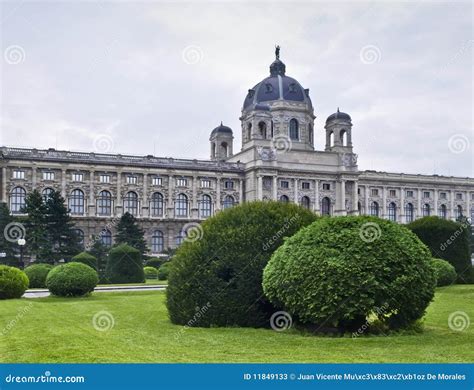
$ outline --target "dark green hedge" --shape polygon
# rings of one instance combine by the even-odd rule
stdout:
[[[146,279],[157,279],[158,277],[158,271],[156,268],[147,266],[145,268],[144,266],[144,271]]]
[[[367,216],[352,216],[320,219],[289,238],[274,254],[264,271],[263,288],[268,299],[281,309],[290,313],[295,321],[322,329],[329,327],[338,328],[342,331],[357,331],[371,318],[377,318],[385,327],[394,329],[410,325],[423,316],[426,308],[434,296],[435,280],[433,270],[430,265],[431,256],[425,245],[409,230],[402,226],[389,221]]]
[[[431,251],[432,257],[443,259],[447,261],[454,266],[458,276],[458,282],[463,283],[470,283],[472,265],[471,262],[470,241],[469,230],[466,225],[432,216],[434,217],[425,217],[417,220],[407,225]]]
[[[20,298],[24,293],[28,287],[29,283],[28,278],[25,273],[17,268],[3,265],[0,265],[0,299],[5,299]]]
[[[161,265],[163,265],[167,260],[166,258],[152,257],[145,262],[145,265],[148,267],[153,267],[157,269],[159,269]]]
[[[162,264],[158,270],[158,279],[161,280],[167,280],[169,276],[170,268],[170,262],[165,262],[167,263]]]
[[[439,287],[443,286],[452,285],[457,280],[457,275],[454,267],[450,263],[445,260],[441,259],[433,258],[431,264],[434,270],[438,288]]]
[[[52,265],[44,263],[40,263],[38,264],[34,264],[27,267],[24,271],[28,277],[29,281],[29,288],[46,288],[46,279],[48,274],[53,267]]]
[[[145,281],[145,277],[141,253],[136,249],[126,244],[120,244],[110,250],[107,263],[106,272],[106,279],[111,283],[141,283]]]
[[[81,296],[89,293],[93,291],[98,282],[98,276],[96,271],[89,266],[82,263],[74,262],[67,263],[57,266],[50,271],[45,282],[47,287],[53,295],[68,297]]]
[[[207,327],[212,326],[239,326],[260,327],[269,325],[269,318],[273,312],[273,306],[264,298],[261,284],[263,270],[274,250],[282,244],[284,236],[291,236],[303,226],[308,225],[317,218],[313,213],[294,204],[287,204],[276,202],[249,202],[220,212],[205,221],[201,224],[202,234],[196,234],[192,238],[203,236],[198,240],[190,240],[182,244],[170,263],[170,273],[168,279],[167,302],[170,318],[173,323]],[[190,321],[195,317],[197,308],[207,307],[206,314],[200,316],[198,321]]]
[[[98,269],[98,265],[97,258],[91,254],[87,252],[82,252],[72,258],[73,263],[74,262],[79,262],[87,265],[96,270]]]

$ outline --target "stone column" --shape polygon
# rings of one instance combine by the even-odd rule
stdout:
[[[273,177],[273,189],[272,187],[273,193],[273,200],[277,201],[278,199],[278,179],[276,175],[274,176]]]
[[[33,190],[36,189],[37,183],[37,168],[34,164],[32,167],[32,188]]]
[[[471,205],[470,200],[471,202],[470,193],[469,191],[466,191],[466,205],[467,209],[465,213],[465,215],[467,218],[471,218]],[[471,224],[474,224],[474,221],[471,220]]]
[[[365,211],[365,215],[369,215],[369,187],[370,186],[366,185],[364,187],[365,207],[364,205]]]
[[[263,183],[263,177],[259,174],[257,174],[257,200],[262,200],[263,198],[263,186],[262,181]]]
[[[434,208],[432,216],[433,215],[438,215],[438,191],[435,187],[434,190]]]
[[[148,190],[148,173],[144,173],[143,176],[143,190],[141,206],[141,211],[140,216],[143,217],[148,217],[149,215],[149,211]]]
[[[358,199],[359,201],[358,192],[358,182],[355,180],[354,179],[353,185],[352,210],[352,214],[355,215],[359,215],[358,206]]]
[[[422,190],[419,188],[418,187],[417,194],[417,213],[416,218],[420,218],[422,215],[421,208]]]
[[[340,187],[340,215],[345,215],[347,214],[346,205],[346,201],[345,186],[346,182],[345,180],[341,180]]]
[[[195,175],[193,175],[192,180],[192,198],[193,196],[192,203],[192,207],[190,216],[193,218],[197,219],[198,217],[198,208],[199,206],[197,196],[197,185],[198,177]]]
[[[115,212],[115,216],[120,217],[122,214],[123,205],[122,203],[121,190],[122,170],[118,170],[116,174],[117,174],[117,182],[116,186],[117,190],[116,201]]]
[[[299,179],[295,178],[294,181],[294,203],[299,204],[299,189],[298,187],[299,183]]]
[[[216,179],[216,204],[215,206],[216,212],[220,210],[221,210],[221,178],[219,175]]]
[[[2,202],[4,202],[8,204],[7,193],[7,169],[6,167],[2,167]]]
[[[384,186],[382,188],[382,218],[385,219],[387,218],[387,188],[388,187]]]
[[[89,181],[89,196],[88,215],[91,216],[95,216],[95,198],[94,177],[95,173],[92,169],[89,173],[90,176]]]
[[[454,205],[455,195],[454,190],[450,190],[450,214],[449,218],[452,220],[455,220]]]
[[[404,201],[405,203],[405,187],[400,187],[400,210],[399,214],[400,214],[399,220],[402,224],[406,223],[405,212]]]
[[[314,194],[315,200],[313,208],[314,212],[320,214],[321,212],[320,208],[319,193],[319,180],[316,179],[315,182]]]
[[[66,177],[67,173],[66,169],[62,169],[61,174],[61,195],[65,200],[66,198]]]
[[[243,183],[243,179],[240,179],[239,182],[239,203],[243,203],[244,202],[244,198]]]
[[[173,197],[174,183],[174,176],[169,174],[168,179],[168,195],[167,210],[166,217],[169,218],[174,218],[174,202]]]

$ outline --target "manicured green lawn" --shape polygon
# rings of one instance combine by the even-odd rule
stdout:
[[[119,293],[94,293],[91,297],[76,299],[52,298],[7,300],[0,302],[0,332],[7,330],[4,334],[0,333],[0,362],[249,362],[474,362],[474,285],[449,287],[438,289],[435,300],[429,308],[425,323],[425,330],[422,334],[350,338],[335,338],[304,335],[293,329],[283,332],[264,329],[220,328],[203,329],[197,328],[188,329],[170,324],[164,303],[165,293],[156,291]],[[452,331],[448,326],[448,316],[455,311],[467,312],[473,323],[463,332]],[[93,315],[100,311],[107,311],[113,315],[115,323],[112,329],[102,332],[95,329],[92,323]]]

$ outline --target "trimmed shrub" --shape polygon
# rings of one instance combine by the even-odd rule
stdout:
[[[450,285],[454,283],[457,279],[457,275],[454,267],[448,262],[442,259],[433,258],[431,261],[431,264],[434,270],[437,283],[437,287]]]
[[[411,325],[421,318],[434,295],[435,283],[434,272],[430,265],[431,257],[428,249],[414,234],[403,226],[378,218],[366,216],[322,218],[289,238],[276,250],[264,271],[263,280],[263,289],[268,299],[281,309],[291,314],[296,321],[320,329],[327,327],[337,328],[341,331],[355,331],[362,328],[370,318],[388,328],[393,329]]]
[[[98,276],[96,271],[89,266],[78,262],[71,262],[57,266],[50,271],[46,279],[46,285],[50,292],[54,295],[67,297],[71,296],[81,296],[93,291],[98,282]]]
[[[161,266],[158,270],[158,275],[157,275],[159,280],[167,280],[169,276],[170,268],[170,262],[168,262],[161,265]]]
[[[92,268],[96,270],[98,269],[98,265],[97,258],[91,254],[85,251],[80,253],[72,258],[72,262],[77,262],[85,264]]]
[[[465,283],[470,281],[472,264],[471,265],[470,237],[469,228],[464,224],[434,217],[425,217],[417,220],[407,225],[420,239],[430,250],[433,258],[440,258],[449,262],[455,269],[460,283]]]
[[[148,259],[145,264],[148,267],[153,267],[157,269],[159,269],[161,265],[162,265],[168,260],[165,258],[154,257],[149,259]]]
[[[190,238],[179,247],[170,264],[167,293],[167,305],[171,321],[177,324],[188,324],[191,319],[195,318],[197,307],[206,307],[206,313],[193,323],[194,326],[239,326],[258,327],[267,326],[274,307],[264,298],[261,284],[263,270],[275,249],[280,246],[285,236],[291,236],[303,226],[308,225],[316,219],[316,215],[310,211],[294,204],[269,201],[256,201],[242,204],[222,211],[207,220],[187,234]]]
[[[24,271],[27,276],[29,280],[29,288],[46,288],[46,279],[48,274],[53,267],[52,265],[44,263],[37,263],[39,264],[34,264],[27,267]]]
[[[0,299],[5,299],[20,298],[24,293],[28,287],[29,281],[27,275],[22,271],[17,268],[3,265],[0,265]]]
[[[148,279],[157,279],[158,277],[158,271],[156,268],[147,266],[145,267],[144,268],[145,278]]]
[[[126,244],[120,244],[110,250],[106,270],[106,279],[111,283],[143,283],[145,279],[141,254],[138,250]]]

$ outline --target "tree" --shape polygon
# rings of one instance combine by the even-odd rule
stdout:
[[[144,232],[138,225],[136,220],[134,216],[127,212],[121,217],[117,226],[116,243],[119,244],[125,243],[138,250],[143,256],[147,251],[147,246],[144,237]]]
[[[101,280],[104,278],[107,261],[108,252],[108,248],[102,242],[99,237],[93,235],[92,240],[92,245],[87,252],[93,256],[97,259],[97,269],[99,276]]]
[[[64,199],[58,191],[53,191],[49,196],[46,202],[46,214],[48,229],[48,238],[52,247],[52,253],[51,258],[53,261],[57,261],[61,259],[70,260],[75,255],[82,251],[80,240],[74,229],[74,225],[68,211]]]
[[[31,191],[26,198],[26,205],[23,211],[28,215],[25,219],[26,239],[26,248],[27,250],[34,260],[36,259],[40,261],[49,262],[52,254],[52,249],[51,244],[48,239],[47,209],[46,205],[41,194],[36,190]]]
[[[15,247],[16,245],[13,239],[16,238],[23,238],[21,237],[9,237],[9,231],[11,234],[15,234],[12,229],[15,226],[11,225],[15,220],[11,214],[8,207],[6,203],[2,202],[0,205],[0,252],[5,253],[5,257],[0,257],[0,263],[5,265],[14,266],[19,266],[18,260],[15,256]],[[19,224],[17,230],[15,231],[20,232],[21,227]],[[10,229],[7,228],[8,225]]]

